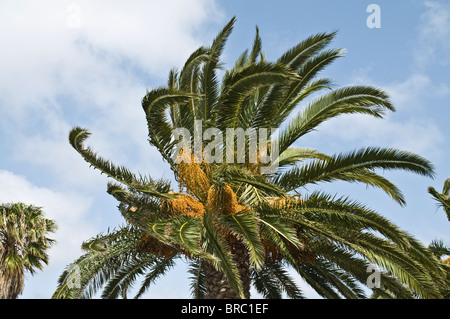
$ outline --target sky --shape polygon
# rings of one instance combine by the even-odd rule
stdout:
[[[223,54],[224,67],[231,66],[240,53],[251,46],[258,25],[267,59],[274,61],[285,51],[312,34],[338,30],[338,34],[330,47],[346,49],[345,56],[323,71],[321,75],[332,78],[336,87],[355,84],[374,85],[387,91],[396,109],[381,120],[358,115],[343,116],[327,122],[301,140],[297,146],[311,147],[330,154],[371,146],[392,147],[420,154],[433,162],[436,174],[434,179],[401,171],[384,173],[404,194],[407,205],[402,207],[380,191],[360,185],[338,183],[319,185],[322,189],[358,200],[382,214],[427,245],[436,238],[450,244],[450,223],[426,190],[429,185],[441,190],[445,179],[450,177],[450,111],[450,4],[443,0],[358,1],[338,0],[302,1],[226,0],[106,1],[24,0],[14,1],[0,0],[0,203],[23,202],[42,207],[47,217],[56,221],[59,227],[53,237],[58,243],[49,250],[49,266],[26,278],[24,291],[20,298],[50,298],[64,268],[82,254],[81,242],[123,223],[115,199],[106,193],[107,177],[92,169],[68,143],[69,130],[76,125],[86,128],[93,134],[86,143],[102,156],[128,168],[158,178],[171,178],[170,171],[157,152],[147,141],[147,128],[141,101],[147,90],[164,85],[171,67],[181,68],[189,54],[201,45],[209,45],[214,37],[234,15],[237,21]],[[149,289],[146,298],[189,298],[187,266],[181,263]],[[299,279],[306,297],[318,297]]]

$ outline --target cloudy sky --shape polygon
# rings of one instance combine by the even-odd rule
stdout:
[[[302,144],[331,154],[372,145],[400,148],[423,155],[433,162],[437,172],[434,180],[401,172],[384,174],[402,189],[407,201],[407,207],[400,207],[383,193],[357,185],[336,184],[322,186],[331,192],[350,195],[380,212],[427,244],[434,239],[441,239],[450,244],[450,224],[426,191],[429,185],[441,190],[444,180],[450,176],[449,106],[450,94],[450,6],[445,0],[423,1],[349,1],[339,0],[302,1],[172,0],[160,1],[72,0],[12,1],[0,0],[0,202],[24,202],[43,207],[47,217],[57,221],[59,228],[54,237],[58,243],[50,250],[50,265],[26,281],[22,298],[49,298],[64,267],[80,255],[80,243],[99,233],[122,223],[116,201],[106,193],[107,178],[88,166],[68,144],[68,134],[73,125],[88,128],[93,134],[87,143],[104,157],[138,172],[169,178],[171,174],[156,151],[148,145],[146,124],[140,101],[147,90],[165,84],[168,72],[173,67],[181,67],[190,53],[201,45],[208,45],[220,29],[234,16],[238,19],[224,53],[225,66],[233,64],[235,58],[253,42],[255,26],[259,27],[267,59],[274,60],[286,50],[313,33],[339,30],[333,46],[347,49],[345,56],[323,72],[338,86],[353,84],[369,84],[384,88],[391,96],[397,110],[381,120],[359,116],[349,116],[330,121],[302,140]],[[148,298],[189,298],[186,266],[181,264],[148,291]],[[366,10],[371,3],[379,7],[379,28],[370,28],[371,13]]]

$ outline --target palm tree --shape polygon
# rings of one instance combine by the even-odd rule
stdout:
[[[447,277],[449,281],[450,279],[450,247],[446,246],[442,240],[433,240],[429,246],[429,248],[432,252],[435,257],[440,261],[447,270]],[[442,293],[443,297],[447,299],[450,299],[450,286],[447,285],[447,286],[443,288]],[[446,258],[444,257],[447,256]]]
[[[444,183],[443,189],[442,193],[437,192],[433,187],[428,187],[428,191],[438,203],[438,205],[442,207],[447,216],[447,217],[450,222],[450,178],[448,178]]]
[[[91,239],[83,245],[87,252],[74,262],[80,284],[76,289],[67,284],[73,276],[73,264],[62,274],[54,298],[92,297],[95,292],[104,286],[103,297],[126,297],[133,283],[142,275],[144,279],[136,297],[140,296],[157,277],[166,273],[179,257],[190,263],[193,296],[197,298],[249,298],[251,285],[266,298],[292,297],[302,299],[303,293],[291,274],[293,270],[325,298],[363,298],[369,266],[376,263],[383,271],[382,284],[377,291],[399,298],[440,298],[440,289],[445,283],[445,271],[429,250],[414,238],[371,209],[351,199],[318,191],[308,194],[305,190],[308,185],[338,181],[356,182],[380,188],[401,205],[406,204],[401,191],[391,182],[377,173],[376,169],[390,170],[400,169],[426,176],[434,176],[431,162],[415,154],[394,149],[371,147],[340,154],[330,155],[296,145],[300,137],[314,130],[322,123],[343,114],[357,113],[380,117],[387,111],[395,111],[387,94],[378,88],[366,86],[349,86],[333,89],[330,79],[317,76],[323,69],[342,55],[342,50],[326,49],[337,33],[321,33],[309,37],[287,51],[275,62],[265,61],[258,29],[251,50],[244,51],[231,69],[222,72],[222,81],[217,80],[221,69],[220,57],[235,22],[234,17],[217,36],[209,47],[201,47],[192,53],[180,71],[171,70],[167,85],[147,92],[141,103],[147,119],[150,145],[156,147],[173,172],[178,185],[178,191],[172,190],[170,182],[136,174],[101,157],[83,144],[90,134],[86,129],[74,127],[69,136],[70,143],[89,164],[117,182],[108,182],[108,192],[119,201],[119,209],[127,222],[126,226]],[[211,143],[205,146],[196,144],[196,136],[209,128],[215,128]],[[250,144],[256,133],[259,137],[267,133],[269,142],[259,145],[259,154]],[[251,133],[242,137],[246,143],[236,149],[240,137],[225,135],[233,129]],[[194,153],[190,152],[189,143],[194,144]],[[228,138],[223,144],[219,133]]]
[[[44,264],[48,264],[48,258],[47,251],[55,241],[45,236],[49,233],[55,232],[57,227],[55,221],[44,218],[44,213],[40,208],[22,203],[0,204],[0,299],[15,299],[22,293],[24,286],[24,273],[27,271],[34,275],[36,268],[42,270]]]

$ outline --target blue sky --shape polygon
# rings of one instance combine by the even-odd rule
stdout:
[[[61,1],[0,1],[0,151],[0,203],[20,201],[42,206],[48,217],[58,221],[59,229],[54,236],[58,244],[50,250],[50,265],[26,281],[22,298],[49,298],[64,267],[81,254],[80,244],[92,236],[122,223],[116,201],[106,193],[106,177],[91,169],[69,145],[68,134],[73,125],[88,128],[93,134],[87,143],[103,156],[137,171],[157,177],[170,177],[170,173],[155,150],[148,145],[145,118],[139,103],[147,90],[164,84],[171,66],[181,67],[190,53],[200,45],[208,45],[225,23],[235,15],[237,22],[223,55],[226,65],[232,65],[236,57],[252,44],[256,24],[260,31],[267,58],[272,61],[286,50],[313,33],[339,30],[331,47],[346,48],[346,55],[322,73],[333,80],[337,87],[350,84],[366,84],[381,87],[389,93],[398,111],[381,120],[359,116],[346,116],[325,123],[315,132],[302,139],[298,145],[312,147],[331,154],[373,145],[398,148],[418,153],[431,160],[437,170],[435,180],[402,172],[385,173],[404,193],[408,206],[400,207],[382,192],[359,185],[337,184],[320,185],[328,191],[348,195],[377,210],[426,244],[437,238],[450,244],[450,224],[427,192],[428,185],[441,190],[444,180],[450,176],[449,106],[450,90],[450,7],[447,1],[345,1],[341,0],[299,1],[176,0],[158,1]],[[189,298],[186,266],[181,264],[148,291],[148,298]],[[372,3],[380,7],[381,28],[369,28],[366,23],[370,13],[365,10]],[[308,296],[315,297],[308,287],[302,286]]]

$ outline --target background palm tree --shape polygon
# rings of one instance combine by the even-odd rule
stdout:
[[[377,264],[383,271],[382,284],[377,293],[400,298],[441,298],[441,286],[446,284],[446,271],[426,247],[376,212],[351,199],[318,191],[307,194],[306,185],[339,181],[356,182],[380,188],[401,205],[406,204],[401,191],[392,183],[377,173],[375,169],[398,169],[433,177],[433,168],[430,162],[420,156],[404,151],[374,147],[333,155],[293,145],[304,135],[314,130],[322,123],[343,114],[357,113],[380,117],[394,108],[384,90],[367,86],[350,86],[333,89],[331,80],[318,76],[323,69],[342,55],[343,50],[326,48],[337,33],[322,33],[311,36],[284,53],[276,62],[266,61],[258,28],[252,48],[243,52],[232,69],[221,71],[220,56],[235,22],[234,17],[216,37],[210,47],[201,47],[192,53],[181,70],[170,71],[167,86],[148,91],[142,102],[148,126],[150,144],[156,147],[173,172],[178,185],[178,191],[173,191],[169,182],[134,174],[127,169],[102,158],[83,144],[91,133],[77,126],[70,132],[69,141],[88,163],[119,183],[108,183],[108,192],[119,201],[119,209],[129,225],[91,239],[82,246],[88,251],[75,262],[80,285],[75,288],[68,284],[73,276],[73,264],[62,275],[53,298],[90,297],[100,288],[104,286],[103,297],[124,297],[140,274],[145,276],[137,297],[142,295],[148,285],[174,265],[174,259],[181,258],[190,263],[193,296],[197,298],[249,298],[251,284],[266,298],[279,298],[284,294],[292,298],[303,298],[301,289],[290,274],[292,269],[325,298],[363,298],[369,264]],[[190,133],[192,144],[198,128],[203,132],[212,126],[224,133],[229,129],[256,130],[277,128],[280,134],[268,133],[271,140],[251,161],[252,151],[250,146],[235,149],[235,143],[219,143],[211,150],[206,147],[199,150],[224,160],[210,163],[180,149],[173,129],[184,128]],[[263,174],[261,169],[268,166],[263,154],[275,155],[277,147],[279,151],[272,159],[279,169]],[[235,155],[231,163],[224,158],[230,153]],[[222,82],[218,81],[219,71],[223,73]],[[236,158],[247,159],[240,163]]]
[[[450,279],[450,247],[446,246],[443,241],[439,240],[433,240],[429,246],[429,248],[437,259],[442,262],[444,267],[447,268],[447,275],[449,281]],[[443,288],[442,293],[443,297],[447,299],[450,299],[450,287],[448,284],[447,286]]]
[[[35,274],[35,269],[42,269],[44,264],[48,264],[48,258],[47,251],[55,241],[45,236],[49,233],[56,232],[56,223],[52,220],[46,219],[43,212],[40,208],[22,203],[14,203],[0,205],[0,299],[11,299],[16,298],[22,293],[24,286],[24,272],[28,270],[31,274]]]
[[[444,183],[442,193],[437,192],[433,187],[428,187],[428,191],[438,203],[439,206],[442,207],[447,216],[447,217],[450,222],[450,178],[448,178]]]

